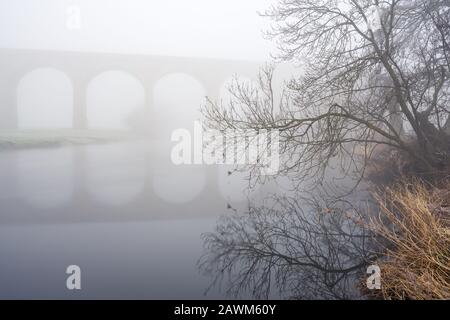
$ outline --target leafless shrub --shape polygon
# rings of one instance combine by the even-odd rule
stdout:
[[[222,130],[231,129],[279,130],[281,134],[281,151],[284,157],[281,172],[295,173],[299,180],[311,180],[317,184],[322,180],[329,162],[341,161],[344,175],[359,177],[363,174],[368,161],[379,146],[386,146],[400,151],[415,161],[416,171],[433,172],[450,162],[450,59],[449,34],[450,8],[446,1],[430,0],[348,0],[344,1],[326,0],[280,0],[279,4],[266,14],[276,21],[274,28],[269,34],[277,41],[282,52],[280,59],[301,61],[305,66],[305,76],[293,80],[282,91],[280,101],[275,101],[273,91],[273,66],[262,69],[257,87],[243,83],[236,83],[230,88],[234,99],[229,106],[212,101],[202,110],[210,126]]]
[[[277,41],[282,53],[279,58],[303,63],[306,71],[303,77],[292,79],[281,91],[281,98],[276,102],[273,87],[273,66],[262,68],[257,86],[237,82],[231,87],[232,101],[228,106],[212,100],[202,109],[208,126],[223,131],[229,129],[258,130],[276,130],[280,131],[281,175],[286,174],[298,183],[295,191],[326,189],[330,176],[342,176],[345,186],[351,179],[357,187],[371,172],[377,156],[384,160],[392,175],[397,179],[406,173],[428,178],[447,175],[450,157],[450,8],[447,0],[281,0],[268,14],[276,23],[269,35]],[[218,226],[216,232],[205,236],[206,253],[201,262],[202,269],[213,274],[217,282],[227,277],[229,293],[238,294],[248,290],[256,297],[267,297],[274,283],[282,293],[293,298],[354,298],[353,279],[373,257],[370,252],[382,252],[372,243],[374,230],[381,238],[380,246],[391,245],[395,248],[387,253],[395,259],[384,265],[385,297],[446,297],[446,291],[439,291],[435,285],[445,283],[447,269],[442,264],[448,256],[448,231],[439,226],[440,219],[423,206],[425,194],[388,193],[386,201],[396,206],[395,215],[388,205],[382,205],[384,217],[376,229],[369,228],[364,221],[371,217],[355,207],[356,218],[346,218],[349,208],[339,202],[350,189],[333,187],[327,189],[325,198],[277,198],[276,204],[250,208],[248,213],[225,218]],[[398,270],[409,267],[407,275],[418,276],[416,284],[422,286],[417,295],[413,296],[412,281]],[[332,214],[324,214],[322,208],[332,208]],[[257,165],[247,169],[258,173]],[[383,158],[384,151],[392,158]],[[397,229],[388,229],[393,224]]]

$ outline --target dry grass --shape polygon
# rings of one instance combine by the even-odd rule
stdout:
[[[429,187],[417,180],[412,183],[403,183],[387,189],[381,194],[375,195],[380,205],[380,213],[378,217],[371,220],[369,226],[380,238],[384,249],[383,256],[377,263],[381,269],[382,289],[379,293],[378,298],[389,299],[450,299],[450,188],[448,182],[445,188]]]

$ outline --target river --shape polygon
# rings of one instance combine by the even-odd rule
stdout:
[[[170,150],[167,143],[141,140],[128,142],[47,148],[5,150],[0,152],[0,299],[16,298],[113,299],[191,299],[224,298],[223,292],[214,288],[204,295],[211,279],[199,274],[196,264],[202,253],[201,233],[213,231],[218,217],[231,212],[230,207],[246,206],[245,181],[241,176],[232,175],[224,168],[201,166],[175,166],[170,163]],[[78,265],[81,269],[81,290],[67,290],[65,269],[70,265]]]

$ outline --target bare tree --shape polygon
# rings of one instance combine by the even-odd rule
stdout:
[[[219,224],[215,233],[205,235],[206,252],[201,261],[202,270],[214,274],[216,282],[228,278],[229,293],[238,294],[249,290],[256,297],[267,297],[274,284],[286,296],[293,298],[356,298],[355,280],[374,257],[371,252],[377,252],[372,236],[364,227],[365,211],[355,207],[347,198],[330,192],[326,185],[339,172],[344,177],[354,177],[357,186],[363,177],[369,162],[379,149],[390,149],[409,158],[419,173],[440,172],[450,165],[450,6],[447,0],[282,0],[266,14],[276,22],[269,35],[278,42],[281,53],[279,59],[299,62],[305,69],[304,76],[291,80],[281,91],[281,96],[276,102],[273,85],[274,66],[263,67],[256,85],[236,81],[230,88],[232,99],[231,104],[211,101],[202,109],[209,126],[222,131],[229,129],[250,130],[280,130],[280,174],[286,174],[304,187],[308,180],[316,190],[324,190],[324,195],[306,197],[296,188],[292,197],[278,197],[271,205],[251,206],[246,214],[227,217]],[[258,173],[258,164],[249,168]]]
[[[262,69],[258,86],[252,87],[244,83],[237,83],[231,87],[234,99],[230,106],[210,101],[203,111],[209,122],[209,126],[224,130],[228,129],[279,130],[281,135],[281,151],[284,156],[282,171],[297,173],[300,178],[312,177],[317,181],[323,177],[323,173],[331,162],[340,162],[346,174],[354,173],[362,174],[375,149],[380,146],[387,146],[398,150],[415,161],[418,170],[425,172],[440,170],[450,162],[450,62],[449,58],[450,50],[450,8],[447,0],[348,0],[344,1],[328,0],[280,0],[279,4],[266,14],[274,19],[276,25],[269,34],[277,41],[281,50],[281,59],[300,61],[306,68],[304,76],[290,81],[284,90],[280,101],[275,101],[272,87],[273,67]]]

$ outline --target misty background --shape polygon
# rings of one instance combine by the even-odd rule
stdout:
[[[244,173],[229,174],[233,167],[175,166],[170,162],[170,134],[174,129],[184,127],[192,131],[193,120],[200,118],[199,109],[206,95],[211,95],[210,84],[185,71],[167,73],[150,83],[119,67],[103,70],[87,80],[82,94],[86,123],[80,128],[74,128],[74,102],[80,95],[70,74],[49,64],[29,67],[18,56],[32,54],[33,50],[55,53],[64,61],[65,52],[81,52],[80,57],[100,65],[103,57],[114,60],[114,53],[130,59],[154,59],[154,65],[166,57],[192,58],[205,63],[205,70],[222,61],[238,61],[243,65],[258,66],[269,60],[275,49],[273,43],[263,38],[262,31],[269,28],[269,21],[256,13],[270,7],[272,0],[231,1],[154,1],[136,0],[120,1],[0,0],[0,62],[3,66],[18,65],[27,72],[20,74],[3,72],[1,83],[4,88],[17,80],[17,87],[2,90],[0,112],[6,125],[0,129],[0,298],[167,298],[192,299],[203,298],[210,279],[199,275],[196,264],[202,252],[201,233],[212,231],[219,216],[235,210],[245,209],[249,199],[261,198],[268,187],[264,186],[248,192]],[[82,273],[82,291],[68,291],[65,286],[65,268],[71,264],[80,265]],[[227,69],[229,75],[213,88],[213,98],[228,101],[227,87],[238,70]],[[223,294],[214,288],[206,298],[223,298]],[[239,77],[249,82],[256,78],[256,72]],[[15,121],[7,120],[14,102]]]
[[[89,0],[70,1],[66,0],[1,0],[0,5],[0,47],[99,52],[201,57],[266,61],[275,47],[261,36],[261,31],[269,27],[269,20],[256,15],[258,10],[263,12],[273,4],[273,0],[222,1],[218,0],[200,0],[184,1],[180,0],[162,1],[131,0],[127,1]],[[81,15],[80,28],[68,28],[68,19],[73,13],[73,7],[79,8]]]

